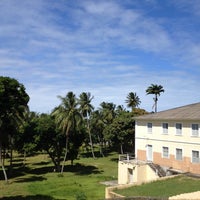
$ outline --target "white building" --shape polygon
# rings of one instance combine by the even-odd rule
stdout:
[[[136,124],[135,143],[136,147],[135,152],[135,159],[120,159],[118,171],[118,183],[123,184],[142,181],[152,180],[164,175],[165,174],[188,172],[196,174],[200,174],[200,129],[199,131],[200,123],[200,103],[196,103],[156,113],[141,116],[136,118]]]

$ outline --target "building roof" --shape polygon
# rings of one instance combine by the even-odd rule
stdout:
[[[155,113],[153,113],[137,117],[136,120],[200,120],[200,102],[192,104],[179,107],[163,111]]]

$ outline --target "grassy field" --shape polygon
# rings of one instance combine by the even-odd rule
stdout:
[[[65,171],[61,177],[59,173],[53,172],[53,167],[47,155],[39,155],[27,158],[25,168],[22,164],[22,158],[18,157],[14,160],[14,164],[13,177],[9,179],[9,183],[5,185],[5,181],[1,179],[3,179],[3,173],[4,172],[0,171],[0,199],[8,199],[6,200],[15,199],[44,199],[48,200],[53,199],[81,200],[104,199],[105,193],[105,186],[99,182],[110,180],[117,179],[117,168],[118,154],[114,153],[110,153],[107,157],[94,159],[89,157],[81,158],[75,161],[73,167],[68,163],[66,163]]]
[[[6,184],[3,178],[3,173],[0,169],[0,200],[16,200],[20,199],[25,200],[53,200],[57,199],[68,200],[103,200],[105,196],[105,185],[101,184],[101,182],[111,180],[117,180],[117,169],[118,153],[110,153],[107,157],[94,159],[90,157],[81,157],[80,159],[75,161],[73,167],[67,161],[65,171],[61,177],[59,173],[53,172],[54,168],[47,155],[43,154],[33,156],[26,159],[26,165],[23,167],[23,158],[19,157],[15,157],[13,164],[13,174],[11,178],[9,178],[9,183]],[[143,196],[166,197],[173,196],[178,194],[196,191],[200,190],[200,179],[192,178],[184,176],[182,176],[162,181],[158,181],[129,188],[122,190],[117,190],[116,192],[125,196]]]
[[[156,181],[138,186],[136,186],[120,190],[116,190],[117,193],[127,197],[134,196],[142,196],[161,197],[168,197],[184,193],[194,192],[200,190],[200,179],[198,178],[193,178],[182,175],[183,176],[179,176],[172,178],[160,181]]]

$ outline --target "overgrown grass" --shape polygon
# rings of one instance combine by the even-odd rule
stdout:
[[[110,153],[107,157],[94,159],[90,157],[80,158],[79,160],[75,161],[72,167],[67,161],[65,171],[61,177],[59,173],[53,172],[53,167],[47,155],[40,155],[29,157],[27,158],[25,168],[22,164],[22,159],[19,157],[15,160],[12,178],[9,179],[9,183],[5,185],[5,181],[1,179],[3,179],[3,173],[4,172],[0,171],[0,199],[42,199],[56,199],[79,200],[81,196],[88,200],[97,199],[104,199],[105,193],[105,185],[103,185],[99,182],[115,179],[117,179],[117,162],[118,154],[114,153]]]
[[[136,186],[120,190],[116,190],[117,193],[127,197],[134,196],[142,196],[161,197],[168,197],[184,193],[194,192],[200,190],[200,179],[198,178],[193,178],[182,175],[176,177],[160,181],[156,181],[138,186]]]

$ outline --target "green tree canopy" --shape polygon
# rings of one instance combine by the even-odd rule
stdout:
[[[0,163],[2,160],[2,147],[6,148],[6,145],[10,143],[12,147],[12,141],[13,134],[17,132],[17,129],[19,125],[22,121],[23,120],[25,111],[27,111],[28,107],[29,97],[25,90],[25,87],[15,79],[13,78],[0,76]],[[4,175],[6,180],[7,179],[6,175],[5,175]],[[5,170],[4,173],[5,174]]]
[[[68,148],[68,144],[70,135],[75,134],[76,130],[76,129],[82,120],[82,117],[80,113],[78,108],[78,104],[77,99],[74,93],[70,91],[70,93],[69,91],[65,97],[63,97],[59,96],[60,100],[61,100],[61,104],[56,108],[54,110],[51,115],[55,117],[55,121],[58,127],[58,128],[62,130],[66,137],[66,141],[65,154],[63,164],[61,169],[61,173],[63,173],[64,168],[64,164],[67,157]]]
[[[157,112],[157,107],[158,95],[159,97],[161,93],[164,92],[163,86],[162,85],[152,84],[151,83],[151,87],[150,85],[146,90],[146,94],[149,95],[147,94],[151,94],[155,95],[154,99],[153,97],[154,103],[153,107],[155,107],[155,112]]]
[[[86,124],[87,130],[89,137],[90,144],[93,158],[95,158],[93,147],[93,143],[91,133],[90,122],[90,118],[91,114],[94,109],[93,104],[92,106],[91,102],[93,98],[89,92],[88,93],[84,92],[79,95],[79,99],[78,99],[80,111],[84,119],[85,117],[86,121]]]
[[[130,92],[127,96],[125,102],[126,104],[127,102],[127,107],[132,108],[132,110],[140,105],[141,102],[139,97],[138,97],[136,93],[132,92]]]

